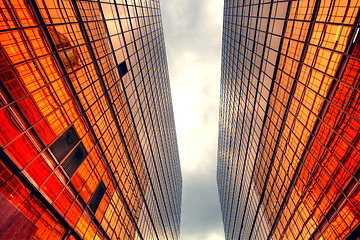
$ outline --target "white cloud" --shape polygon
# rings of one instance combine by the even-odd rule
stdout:
[[[207,4],[207,12],[208,16],[211,16],[210,20],[212,21],[213,26],[218,28],[222,26],[223,13],[222,8],[223,10],[223,1],[219,0],[209,0]]]
[[[225,240],[224,236],[222,235],[224,234],[212,234],[206,239],[209,240]]]
[[[199,170],[206,160],[204,157],[209,157],[205,153],[212,149],[216,148],[217,140],[218,109],[219,93],[218,88],[219,70],[218,61],[212,61],[204,62],[197,56],[190,52],[186,52],[178,57],[185,63],[180,69],[181,63],[175,62],[175,72],[171,76],[176,76],[176,80],[172,85],[172,93],[178,137],[181,163],[183,168],[183,172]]]
[[[169,68],[175,119],[183,179],[183,197],[181,231],[181,240],[220,240],[224,239],[216,182],[217,139],[219,111],[218,106],[219,101],[221,41],[223,4],[222,0],[169,0],[161,2],[164,29]]]

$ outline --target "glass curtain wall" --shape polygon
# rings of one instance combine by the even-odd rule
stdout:
[[[181,178],[166,59],[159,4],[157,1],[96,1],[57,0],[1,0],[0,5],[0,144],[0,193],[36,225],[34,239],[179,239],[181,195]]]
[[[359,172],[360,168],[359,141],[360,122],[359,113],[359,43],[359,1],[342,1],[338,0],[316,1],[225,1],[223,41],[218,164],[218,185],[226,238],[233,239],[350,239],[359,233]]]

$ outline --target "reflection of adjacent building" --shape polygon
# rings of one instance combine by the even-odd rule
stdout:
[[[179,239],[179,231],[181,196],[181,179],[164,46],[162,35],[159,2],[125,4],[121,2],[106,3],[83,1],[2,0],[0,4],[1,9],[0,56],[0,119],[0,193],[37,227],[32,227],[35,239]],[[22,227],[30,229],[31,224]]]
[[[360,42],[358,34],[359,10],[360,3],[356,1],[303,1],[273,2],[250,5],[234,4],[230,1],[225,1],[223,42],[218,164],[218,185],[226,239],[352,239],[360,234],[360,208],[359,204],[360,194],[359,182],[360,160],[359,134],[360,130],[359,87],[359,54]]]

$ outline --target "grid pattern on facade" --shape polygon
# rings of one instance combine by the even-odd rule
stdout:
[[[75,238],[94,239],[179,239],[181,195],[182,184],[171,99],[159,1],[132,1],[25,0],[14,1],[2,0],[0,4],[0,76],[1,80],[0,91],[0,146],[0,192],[39,227],[35,234],[35,239],[71,239]]]
[[[218,160],[218,185],[226,239],[333,239],[350,238],[352,232],[358,232],[359,216],[359,135],[359,64],[358,13],[360,1],[244,1],[225,1],[222,62]]]

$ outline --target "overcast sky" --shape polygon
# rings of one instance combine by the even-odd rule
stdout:
[[[168,61],[177,134],[183,181],[181,229],[181,240],[220,240],[224,239],[216,181],[217,141],[219,104],[220,70],[223,0],[162,0],[161,5],[162,16]]]

